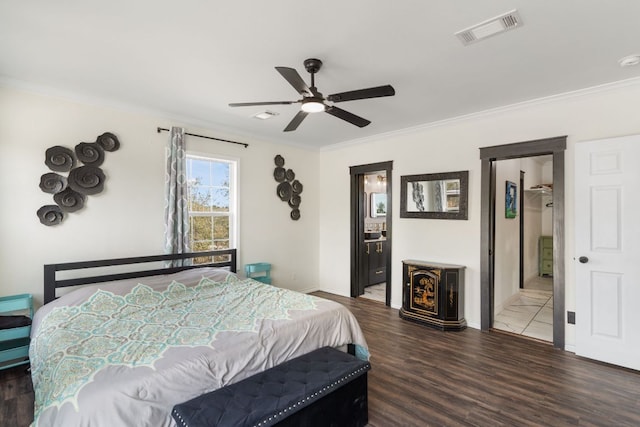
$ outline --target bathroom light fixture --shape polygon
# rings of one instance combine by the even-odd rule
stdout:
[[[301,110],[307,113],[314,113],[321,112],[325,111],[325,106],[320,98],[313,97],[308,97],[303,99],[302,103]]]

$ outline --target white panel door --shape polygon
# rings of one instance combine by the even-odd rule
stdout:
[[[640,370],[640,259],[640,135],[576,143],[575,189],[576,283],[576,354],[598,360],[634,369]]]

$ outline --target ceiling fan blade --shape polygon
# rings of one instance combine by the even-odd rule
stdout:
[[[308,114],[309,113],[303,112],[305,111],[300,110],[287,126],[284,130],[284,132],[292,131],[297,129],[301,122],[305,119]]]
[[[269,105],[287,105],[299,102],[297,101],[276,101],[272,102],[259,102],[237,103],[230,103],[229,106],[232,107],[256,106]]]
[[[370,98],[391,96],[395,95],[395,89],[390,85],[383,86],[375,87],[364,89],[351,91],[334,94],[328,96],[327,100],[334,102],[340,102]]]
[[[314,96],[313,94],[307,85],[299,74],[295,69],[287,67],[275,67],[278,72],[302,95]]]
[[[334,116],[344,120],[359,127],[364,127],[370,124],[370,121],[349,112],[334,106],[328,106],[325,111],[330,114]]]

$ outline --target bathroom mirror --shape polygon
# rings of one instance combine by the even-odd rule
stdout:
[[[457,219],[467,220],[468,180],[468,171],[427,174],[401,176],[401,195],[400,218],[408,218]]]
[[[386,193],[371,193],[371,199],[370,214],[371,218],[382,217],[386,217],[387,209],[387,197]]]

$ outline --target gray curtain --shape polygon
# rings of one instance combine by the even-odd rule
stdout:
[[[186,173],[186,155],[184,139],[184,129],[172,127],[168,146],[166,150],[165,197],[165,253],[169,254],[190,252],[189,235],[189,218]],[[173,263],[173,265],[182,265],[182,263]]]

